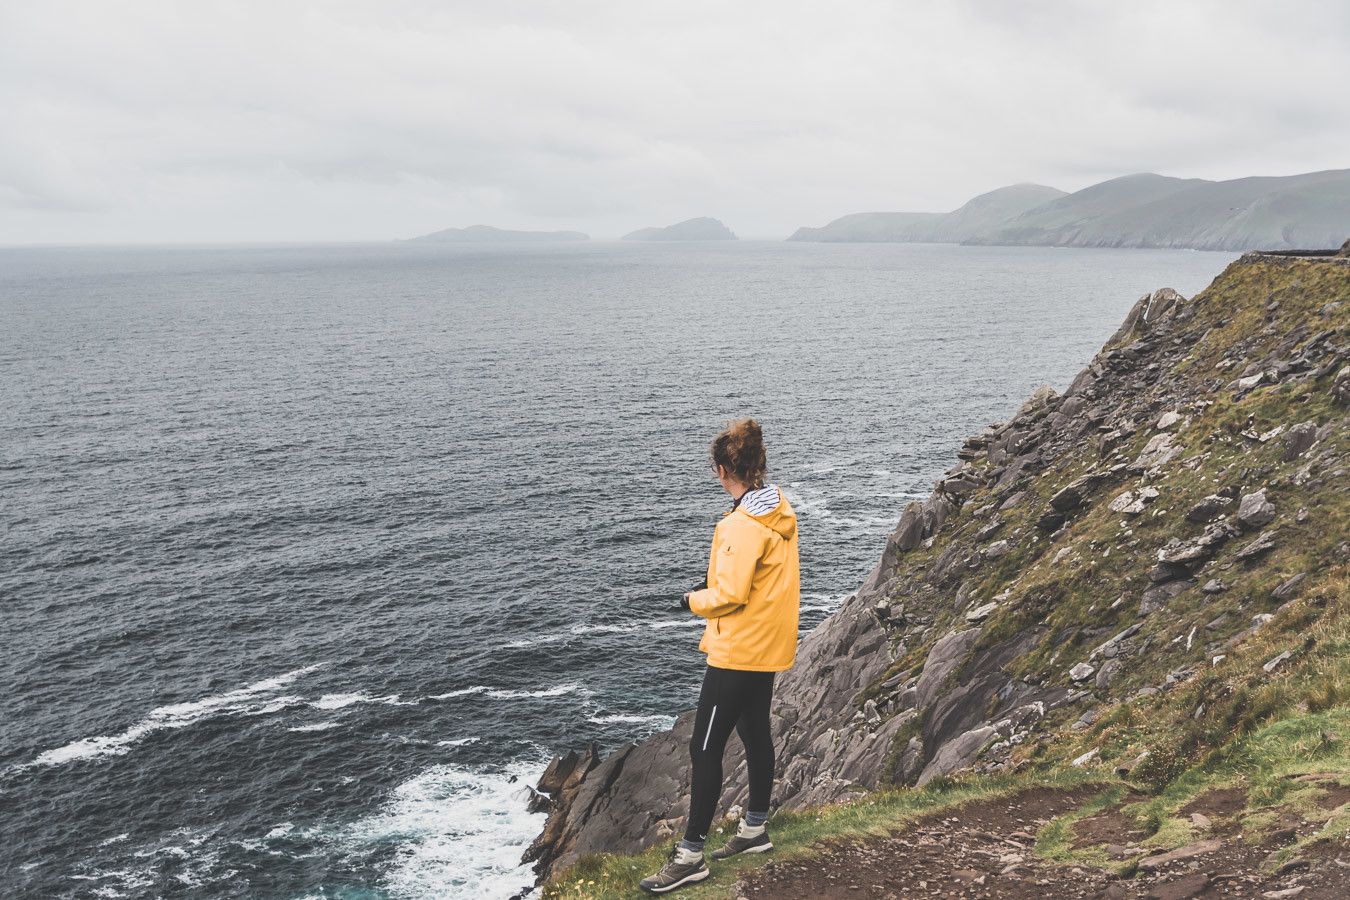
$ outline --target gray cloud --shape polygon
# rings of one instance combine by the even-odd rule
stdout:
[[[1341,94],[1350,77],[1350,7],[1336,0],[1268,6],[1242,2],[1030,3],[628,3],[238,2],[233,4],[0,2],[0,242],[387,238],[482,221],[509,227],[580,228],[600,237],[692,215],[716,215],[744,236],[775,236],[855,210],[951,208],[976,192],[1023,179],[1074,189],[1103,178],[1140,170],[1219,178],[1350,166],[1350,115]]]

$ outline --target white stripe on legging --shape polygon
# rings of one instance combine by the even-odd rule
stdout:
[[[709,722],[702,749],[706,751],[717,709],[717,705],[714,705],[711,712]]]

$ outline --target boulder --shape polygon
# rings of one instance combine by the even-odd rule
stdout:
[[[985,725],[970,730],[945,743],[923,769],[915,785],[921,788],[935,777],[948,774],[968,765],[976,759],[980,751],[997,732],[993,726]]]
[[[1196,524],[1203,524],[1211,521],[1226,511],[1228,507],[1232,505],[1233,499],[1216,494],[1212,494],[1205,497],[1189,509],[1186,515],[1187,520]]]
[[[967,612],[965,617],[967,622],[974,623],[981,622],[994,612],[999,607],[996,602],[990,602]]]
[[[1318,430],[1316,423],[1311,421],[1307,421],[1293,426],[1285,436],[1283,443],[1284,448],[1282,456],[1283,461],[1290,462],[1301,456],[1317,440]]]
[[[1255,529],[1263,527],[1273,521],[1276,515],[1276,509],[1273,503],[1267,499],[1265,488],[1242,496],[1239,505],[1237,517],[1241,524],[1248,529]]]
[[[1259,537],[1238,551],[1236,555],[1237,559],[1243,561],[1254,559],[1273,549],[1276,543],[1276,532],[1265,532]]]
[[[1296,595],[1299,589],[1308,576],[1307,573],[1299,573],[1284,581],[1272,591],[1272,597],[1277,600],[1284,601],[1288,600]]]
[[[1164,413],[1159,419],[1156,425],[1157,430],[1167,430],[1183,420],[1183,414],[1173,410]]]
[[[1139,472],[1160,467],[1178,456],[1184,449],[1175,439],[1171,432],[1162,432],[1151,438],[1131,465],[1132,470]]]

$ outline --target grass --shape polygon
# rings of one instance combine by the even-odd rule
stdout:
[[[1181,773],[1152,798],[1122,806],[1118,811],[1148,836],[1139,845],[1160,851],[1181,846],[1200,838],[1190,820],[1179,815],[1180,810],[1212,790],[1236,787],[1245,790],[1247,801],[1236,817],[1249,840],[1257,840],[1285,813],[1293,813],[1322,827],[1274,856],[1271,864],[1278,864],[1316,842],[1338,839],[1350,832],[1350,805],[1328,811],[1317,805],[1316,798],[1325,792],[1315,785],[1294,781],[1298,775],[1324,774],[1350,785],[1350,707],[1321,712],[1297,714],[1278,720],[1225,747]],[[1043,828],[1036,849],[1046,858],[1066,864],[1099,866],[1128,874],[1135,862],[1107,859],[1100,845],[1074,849],[1073,823],[1115,805],[1120,796],[1108,792],[1084,808],[1057,818]]]

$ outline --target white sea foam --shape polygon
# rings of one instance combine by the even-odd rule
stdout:
[[[588,721],[598,724],[633,724],[650,725],[660,729],[671,728],[675,721],[675,717],[667,715],[609,714],[611,715],[590,716]]]
[[[521,699],[554,697],[576,692],[590,693],[574,683],[568,683],[545,689],[526,691],[496,688],[480,685],[473,686],[435,695],[429,695],[428,700],[442,700],[469,695],[479,694],[498,699]]]
[[[31,765],[48,766],[61,765],[72,761],[125,754],[141,739],[157,731],[182,728],[215,716],[236,713],[254,712],[253,702],[282,688],[324,664],[315,664],[256,682],[235,690],[198,700],[155,708],[142,720],[119,734],[85,738],[40,754]]]
[[[573,626],[569,629],[572,634],[577,635],[592,633],[624,633],[642,630],[702,627],[705,623],[703,619],[691,618],[670,619],[617,624],[597,624],[581,623]]]
[[[326,721],[322,722],[302,725],[289,728],[288,731],[295,732],[315,732],[328,730],[334,728],[339,727],[341,723],[334,721]]]
[[[672,628],[686,628],[701,627],[706,623],[702,620],[690,618],[598,624],[579,623],[570,627],[566,633],[556,633],[527,638],[516,639],[505,643],[501,646],[510,649],[521,649],[543,644],[549,644],[569,640],[575,637],[595,633],[626,633],[644,630],[660,630]]]
[[[436,742],[436,746],[441,746],[456,747],[469,745],[480,742],[481,738],[476,736],[472,736],[463,738],[443,740]]]
[[[395,841],[398,847],[382,888],[394,898],[508,898],[534,881],[528,868],[520,863],[520,856],[542,826],[544,815],[526,811],[526,785],[536,779],[544,764],[540,761],[513,765],[502,772],[485,772],[443,765],[432,767],[400,786],[382,810],[349,826],[338,838],[352,852],[362,857]]]
[[[248,711],[248,715],[266,715],[275,713],[287,708],[298,705],[305,702],[303,697],[292,695],[283,695],[273,698],[261,706]]]
[[[317,700],[309,702],[312,707],[322,710],[334,710],[339,709],[362,702],[369,702],[373,699],[365,693],[349,693],[345,694],[325,694]]]
[[[813,519],[845,530],[870,532],[892,528],[898,520],[900,507],[910,499],[922,499],[911,493],[899,493],[887,496],[886,512],[874,515],[845,515],[834,512],[830,507],[830,493],[793,481],[785,491],[793,508],[806,519]]]

